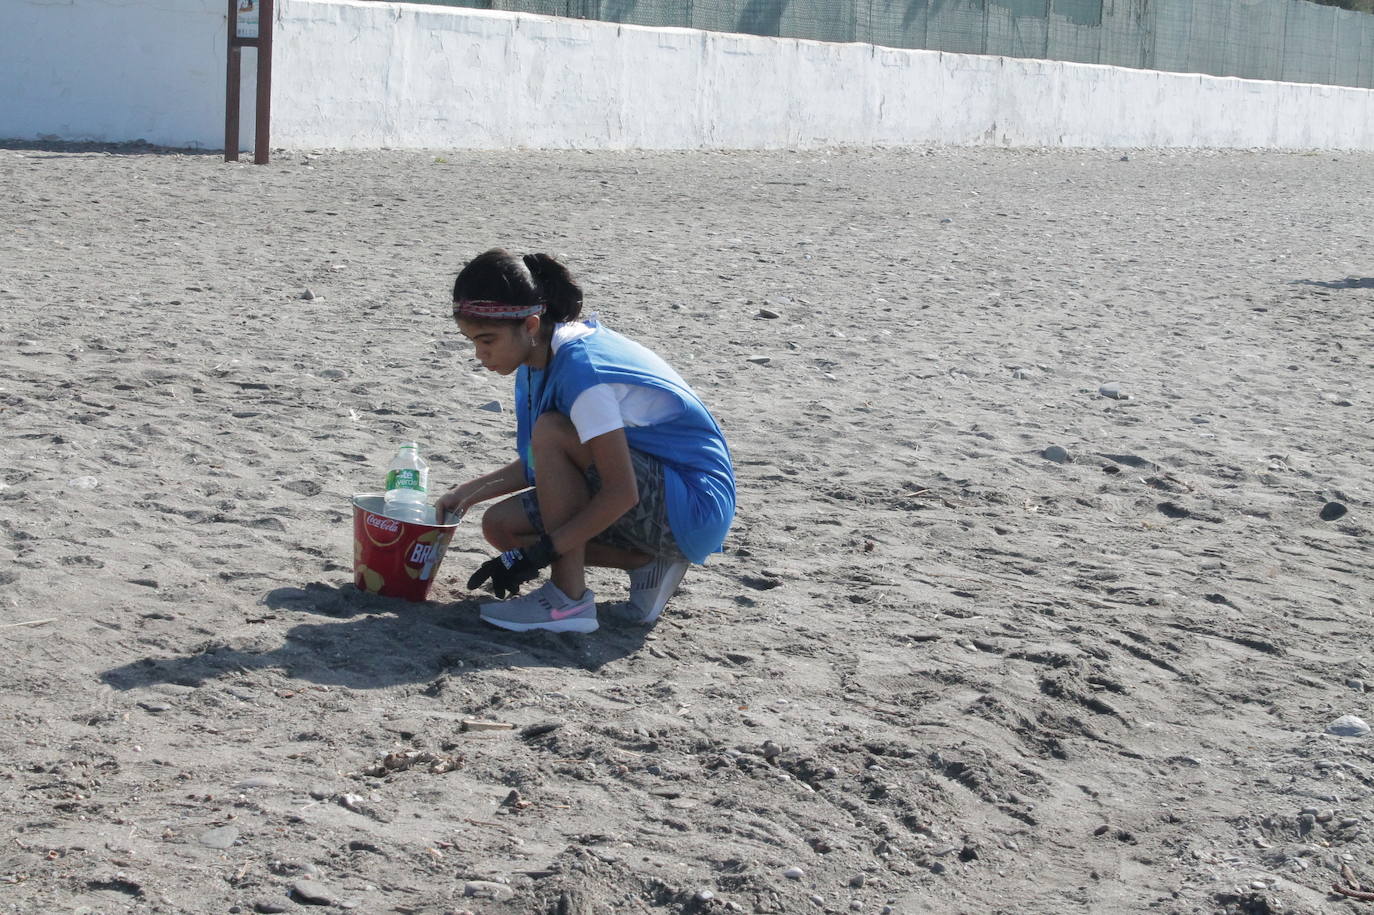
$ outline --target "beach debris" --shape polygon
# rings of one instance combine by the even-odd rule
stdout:
[[[461,723],[461,731],[485,731],[512,730],[516,727],[513,723],[490,720],[474,719],[464,719]]]
[[[299,299],[308,301],[316,299],[316,295],[311,289],[307,287],[299,294]]]
[[[240,834],[238,828],[231,826],[223,826],[208,830],[198,836],[199,843],[207,847],[221,850],[230,848],[238,838]]]
[[[1350,737],[1365,737],[1371,733],[1371,728],[1364,720],[1354,715],[1343,715],[1330,723],[1326,728],[1326,733],[1337,736]]]
[[[1109,382],[1102,384],[1099,388],[1099,395],[1113,399],[1129,399],[1128,396],[1123,394],[1120,382]]]
[[[761,308],[757,313],[756,317],[766,319],[777,319],[781,318],[781,314],[768,308]]]
[[[1324,504],[1319,513],[1320,519],[1324,521],[1334,521],[1346,515],[1348,511],[1347,506],[1339,502],[1331,501]]]
[[[1061,464],[1071,462],[1072,458],[1068,451],[1060,445],[1050,445],[1041,452],[1041,457],[1050,461]]]
[[[1340,895],[1363,901],[1374,901],[1374,894],[1360,880],[1355,872],[1348,864],[1342,863],[1340,869],[1342,883],[1334,883],[1331,890]]]
[[[493,400],[482,404],[477,408],[480,410],[497,413],[503,412],[503,406],[497,401]]]
[[[91,490],[97,488],[100,484],[99,478],[93,476],[86,475],[76,477],[67,481],[68,486],[75,489],[86,490]]]
[[[424,767],[430,774],[441,774],[456,770],[461,767],[463,760],[461,755],[451,756],[420,750],[407,750],[389,753],[377,763],[362,770],[362,774],[377,777],[417,767]],[[340,801],[346,808],[366,813],[360,803],[362,799],[354,795],[341,795]]]
[[[752,356],[747,358],[747,361],[753,364],[764,366],[770,364],[772,360],[770,356]]]

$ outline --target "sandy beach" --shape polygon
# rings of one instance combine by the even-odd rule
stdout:
[[[0,677],[0,911],[23,913],[682,913],[1310,913],[1371,911],[1369,902],[1332,890],[1374,891],[1374,739],[1344,715],[1374,723],[1374,248],[1374,153],[943,149],[727,153],[279,151],[269,167],[143,148],[11,143],[0,144],[0,617],[8,663]],[[449,317],[449,288],[465,259],[493,245],[559,254],[583,282],[589,311],[664,354],[694,386],[726,429],[739,473],[740,512],[723,554],[694,570],[653,629],[604,620],[592,635],[514,634],[482,625],[466,577],[491,551],[465,519],[426,604],[379,598],[353,588],[351,496],[376,490],[398,442],[418,440],[442,489],[512,458],[511,382],[483,371]],[[624,573],[589,574],[603,607],[627,599]]]

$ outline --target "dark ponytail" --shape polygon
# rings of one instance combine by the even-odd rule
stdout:
[[[523,262],[534,280],[544,302],[549,320],[558,323],[576,320],[581,314],[583,295],[580,287],[573,278],[568,268],[552,256],[542,253],[524,255]]]
[[[454,302],[475,301],[497,302],[523,308],[544,304],[546,325],[576,320],[580,317],[582,306],[582,291],[565,265],[548,254],[532,254],[519,257],[504,249],[496,248],[482,253],[465,265],[455,281],[453,292]]]

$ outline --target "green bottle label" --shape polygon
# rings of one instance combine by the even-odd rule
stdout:
[[[425,493],[425,488],[421,482],[419,470],[413,469],[389,470],[386,479],[386,489],[410,489]]]

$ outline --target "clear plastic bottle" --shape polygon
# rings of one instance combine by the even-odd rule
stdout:
[[[410,523],[430,523],[430,514],[427,497],[428,465],[419,455],[418,445],[412,441],[402,444],[390,464],[387,472],[384,514],[389,518]]]

